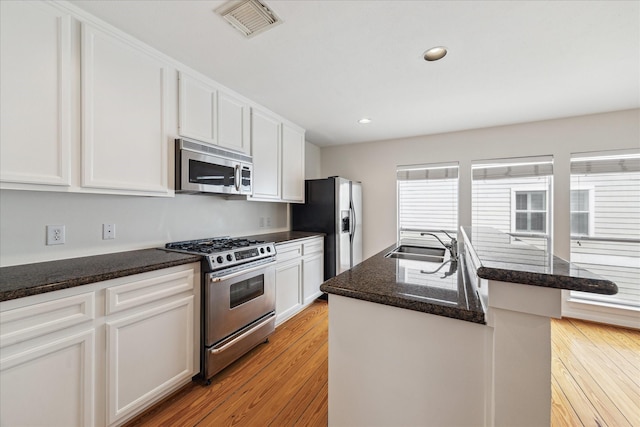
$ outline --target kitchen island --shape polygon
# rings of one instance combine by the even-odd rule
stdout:
[[[550,317],[560,317],[561,289],[570,289],[608,294],[618,292],[615,284],[508,235],[489,228],[462,228],[460,235],[458,262],[448,254],[439,262],[419,261],[385,256],[396,246],[389,247],[350,270],[324,283],[320,289],[329,294],[329,425],[334,426],[387,426],[391,425],[474,426],[541,426],[550,424],[551,379]]]

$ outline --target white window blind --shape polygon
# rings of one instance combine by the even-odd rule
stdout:
[[[574,154],[571,160],[571,261],[581,265],[593,272],[616,283],[619,289],[618,294],[610,296],[571,291],[572,299],[597,301],[629,307],[640,308],[640,152],[623,152],[622,153]],[[585,233],[588,226],[591,231]]]
[[[495,228],[506,233],[510,233],[529,243],[547,249],[550,238],[549,234],[551,215],[551,187],[553,171],[553,156],[538,156],[537,157],[498,159],[474,162],[472,166],[472,225],[476,227],[482,226]]]
[[[421,230],[444,230],[455,233],[457,229],[458,219],[458,163],[452,164],[437,164],[414,166],[400,166],[397,170],[398,218],[399,239],[418,237]]]

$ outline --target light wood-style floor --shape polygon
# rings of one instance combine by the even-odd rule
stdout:
[[[327,426],[327,369],[328,307],[326,301],[318,300],[301,313],[279,327],[271,337],[269,344],[259,346],[216,376],[210,386],[205,387],[197,383],[190,384],[146,413],[131,421],[128,426]],[[640,331],[624,329],[570,319],[561,319],[552,322],[552,427],[577,426],[609,427],[628,426],[640,427]]]
[[[552,426],[640,427],[640,331],[621,328],[572,319],[552,320]]]

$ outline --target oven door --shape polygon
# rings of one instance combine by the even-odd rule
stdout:
[[[239,162],[221,157],[194,152],[186,150],[181,150],[180,155],[180,186],[179,190],[198,192],[205,192],[229,194],[240,194],[242,186],[241,183],[241,166]]]
[[[215,277],[210,274],[206,275],[204,294],[205,301],[204,318],[204,344],[207,348],[235,333],[275,310],[275,260],[268,263],[220,277]]]

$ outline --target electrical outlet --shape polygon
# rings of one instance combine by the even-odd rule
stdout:
[[[116,237],[116,225],[114,224],[103,224],[103,240],[108,240],[115,239]]]
[[[265,227],[265,217],[260,217],[259,226],[261,228]]]
[[[271,227],[272,223],[271,221],[271,217],[266,217],[266,227]]]
[[[47,245],[57,245],[65,243],[65,225],[46,225],[46,231],[47,235],[46,242]]]

